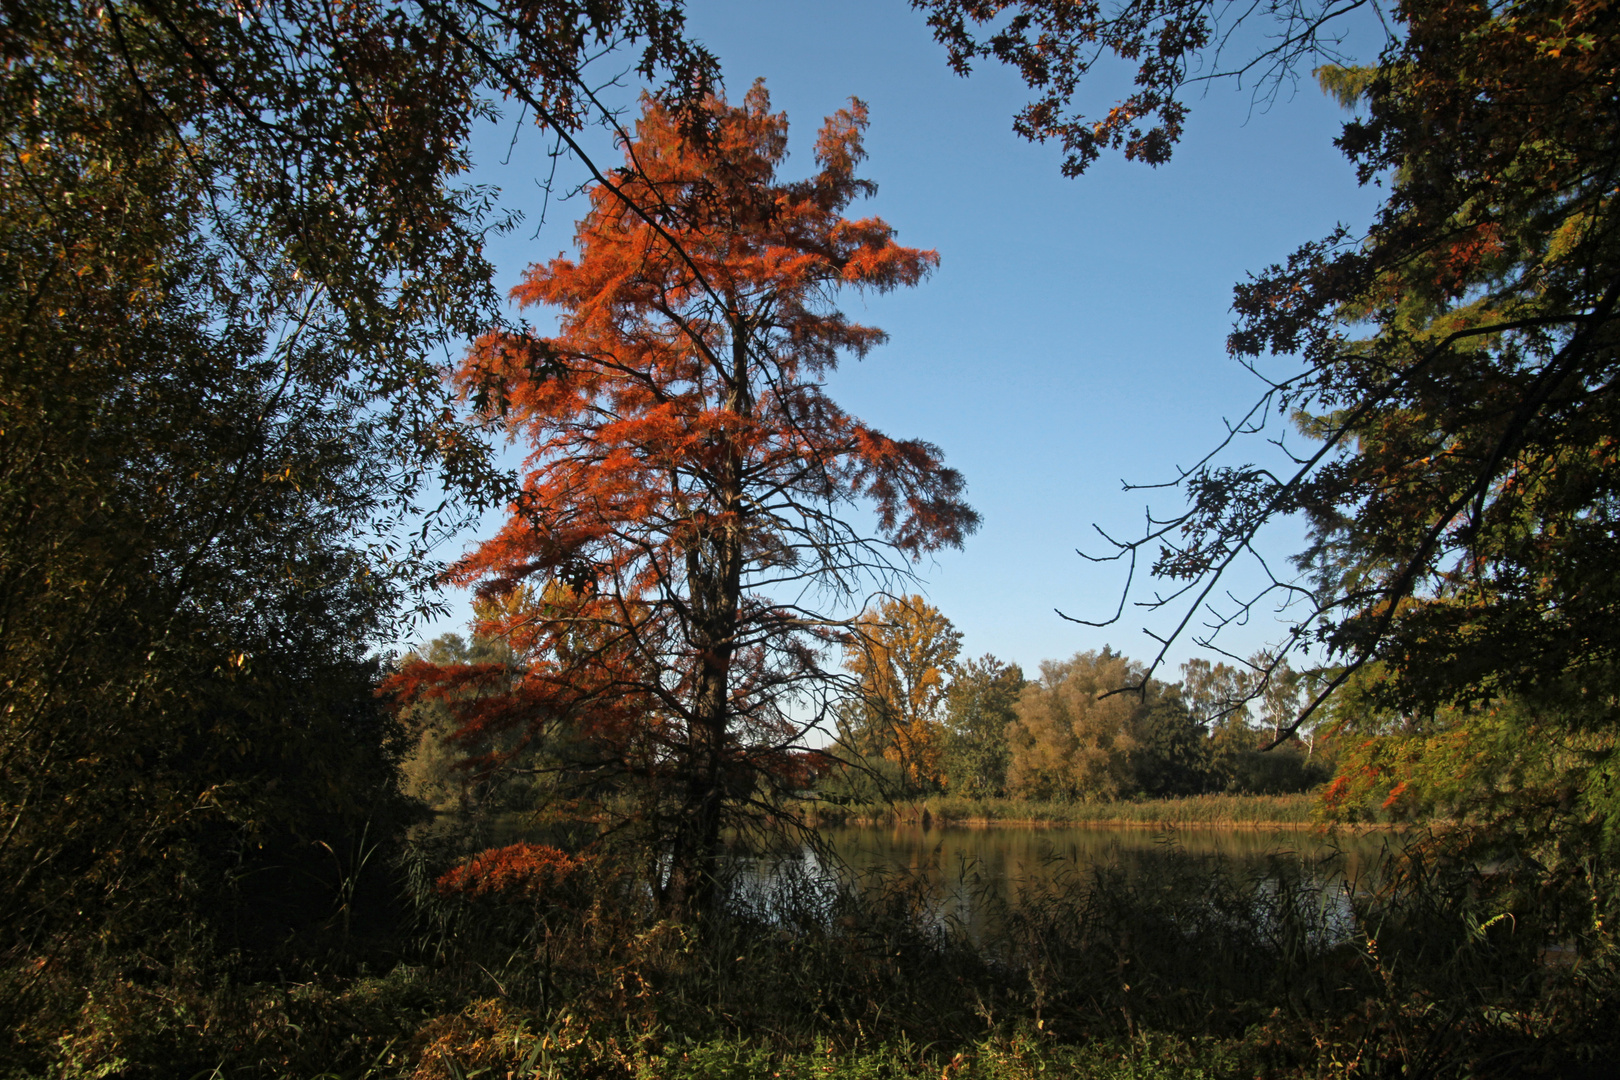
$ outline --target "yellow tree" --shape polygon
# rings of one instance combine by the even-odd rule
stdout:
[[[943,613],[918,595],[886,599],[876,609],[863,612],[846,647],[845,667],[854,674],[860,687],[845,722],[845,736],[861,754],[882,757],[896,765],[906,785],[913,790],[940,786],[943,728],[940,719],[949,687],[949,677],[960,649],[961,635]]]
[[[1064,662],[1043,661],[1038,679],[1025,686],[1007,733],[1010,755],[1006,786],[1011,795],[1042,800],[1111,800],[1132,795],[1138,787],[1137,764],[1145,750],[1144,737],[1156,711],[1167,706],[1168,687],[1156,680],[1147,679],[1142,665],[1106,647],[1100,652],[1083,652]],[[1118,693],[1121,688],[1143,683],[1143,693]]]

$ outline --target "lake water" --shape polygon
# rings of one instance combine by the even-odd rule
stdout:
[[[874,887],[899,884],[912,891],[938,920],[956,923],[977,936],[997,911],[1032,897],[1085,889],[1104,879],[1126,889],[1149,881],[1155,889],[1218,878],[1261,899],[1275,894],[1287,884],[1293,894],[1321,907],[1325,925],[1349,929],[1351,894],[1375,885],[1382,855],[1398,840],[1387,834],[1318,834],[1311,831],[1219,828],[1199,829],[972,827],[917,828],[913,827],[848,827],[823,830],[823,850],[806,847],[778,858],[749,860],[737,886],[769,909],[773,890],[840,878]]]
[[[1337,854],[1347,875],[1354,879],[1370,871],[1388,841],[1383,834],[1349,833],[1322,835],[1310,830],[1277,830],[1258,828],[1209,828],[1164,830],[1143,828],[975,826],[934,828],[869,826],[823,829],[823,836],[842,860],[858,871],[884,866],[911,871],[949,873],[971,865],[980,873],[1010,882],[1046,872],[1055,862],[1081,868],[1109,865],[1138,869],[1180,855],[1222,861],[1237,871],[1259,869],[1278,859],[1318,861]]]
[[[977,936],[993,925],[997,912],[1037,897],[1076,893],[1104,880],[1128,889],[1139,882],[1198,891],[1198,883],[1217,879],[1264,902],[1286,888],[1320,910],[1325,926],[1350,927],[1350,896],[1376,885],[1381,857],[1401,839],[1389,833],[1321,833],[1298,829],[966,826],[922,828],[912,825],[835,827],[821,830],[819,844],[802,846],[768,857],[739,857],[733,894],[766,911],[781,910],[783,890],[796,890],[800,907],[835,883],[907,890],[935,920],[956,925]],[[486,823],[485,842],[495,846],[524,840],[555,842],[514,815]]]

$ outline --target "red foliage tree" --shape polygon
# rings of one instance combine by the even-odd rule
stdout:
[[[708,129],[694,139],[658,100],[649,99],[615,176],[590,190],[590,210],[577,228],[578,258],[532,265],[514,297],[561,310],[560,333],[551,338],[492,333],[471,351],[460,376],[530,447],[522,496],[499,533],[453,567],[450,576],[492,602],[531,585],[532,604],[484,604],[479,632],[508,639],[525,664],[515,686],[468,697],[464,688],[480,674],[412,667],[400,684],[419,693],[456,686],[466,746],[516,727],[539,739],[563,723],[602,752],[570,765],[579,776],[628,775],[664,859],[659,896],[675,914],[700,915],[713,897],[714,865],[724,827],[776,809],[802,777],[803,735],[832,676],[820,664],[842,629],[812,598],[845,599],[924,553],[960,542],[979,520],[962,499],[962,479],[928,442],[895,440],[844,413],[824,392],[823,378],[845,354],[863,356],[886,336],[847,319],[832,300],[843,286],[882,291],[919,283],[938,262],[934,252],[900,246],[880,218],[844,218],[843,210],[875,186],[856,176],[867,110],[858,100],[828,119],[816,143],[817,174],[795,183],[777,180],[787,145],[787,123],[757,83],[740,108],[711,100]],[[848,510],[875,507],[880,529],[871,535],[845,521]]]

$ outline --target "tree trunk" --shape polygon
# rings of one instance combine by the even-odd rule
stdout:
[[[664,908],[674,918],[698,924],[714,908],[717,892],[724,812],[730,773],[730,666],[734,651],[739,610],[745,531],[741,451],[732,447],[723,462],[717,484],[720,492],[721,516],[718,526],[702,534],[687,553],[689,604],[698,669],[688,727],[686,781],[680,820],[675,825]],[[751,408],[746,324],[732,308],[732,370],[725,410],[745,415]]]

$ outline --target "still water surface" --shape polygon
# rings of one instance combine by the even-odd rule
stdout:
[[[1321,910],[1329,923],[1348,929],[1350,894],[1375,885],[1382,855],[1399,840],[1386,834],[1321,834],[1298,830],[1210,828],[1199,829],[971,827],[918,828],[914,827],[848,827],[824,830],[825,851],[806,849],[777,858],[749,860],[736,886],[768,908],[774,892],[804,881],[900,882],[917,893],[938,919],[959,925],[976,936],[986,928],[994,910],[1034,895],[1083,889],[1103,877],[1127,887],[1220,876],[1259,899],[1274,894],[1284,880]]]
[[[976,867],[979,873],[1009,882],[1043,874],[1058,864],[1080,869],[1108,866],[1139,870],[1181,855],[1223,863],[1237,872],[1260,870],[1277,859],[1319,861],[1337,854],[1347,876],[1358,879],[1370,870],[1389,840],[1381,834],[1320,834],[1307,830],[1275,830],[1256,828],[1186,828],[1173,830],[1095,827],[955,827],[933,828],[870,826],[822,830],[824,836],[843,861],[858,871],[880,866],[947,874],[965,867]]]
[[[1320,907],[1330,923],[1348,928],[1351,894],[1377,884],[1380,861],[1401,839],[1389,833],[1336,833],[1260,828],[1180,828],[976,826],[917,827],[907,826],[851,826],[822,829],[820,847],[809,845],[768,857],[738,857],[733,895],[769,912],[788,903],[782,898],[791,891],[800,905],[812,894],[838,884],[909,889],[937,919],[979,935],[992,925],[995,912],[1034,896],[1085,889],[1102,878],[1124,885],[1218,877],[1262,900],[1286,883]],[[550,839],[515,816],[492,821],[485,841],[497,844]]]

